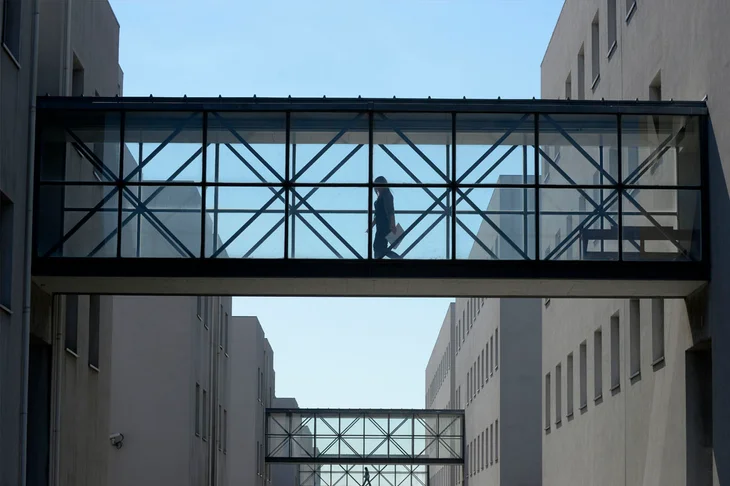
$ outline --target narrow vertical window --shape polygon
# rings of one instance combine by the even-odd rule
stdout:
[[[199,383],[196,383],[195,388],[195,435],[200,437],[201,431],[201,391]]]
[[[471,387],[470,375],[470,371],[467,371],[466,379],[467,385],[467,407],[471,400],[471,392],[470,385]]]
[[[579,367],[580,365],[579,378],[580,409],[587,407],[587,342],[583,341],[580,345],[580,354],[579,358],[580,360]]]
[[[489,347],[489,342],[488,339],[485,345],[486,359],[485,363],[486,381],[487,382],[489,381],[488,364],[490,358]]]
[[[489,431],[490,429],[490,451],[489,455],[490,459],[490,465],[493,464],[494,460],[494,424],[490,424]]]
[[[202,320],[203,318],[203,310],[202,299],[204,299],[200,296],[198,296],[196,300],[196,314],[198,318]]]
[[[101,308],[99,294],[90,295],[89,316],[88,356],[88,365],[97,371],[99,368],[99,351]]]
[[[494,370],[494,341],[493,337],[494,336],[490,337],[490,375],[492,375]]]
[[[610,58],[615,51],[617,46],[617,4],[618,0],[607,0],[607,16],[608,48],[608,57]]]
[[[641,374],[641,350],[640,301],[637,299],[632,299],[629,301],[630,339],[630,378],[634,378]]]
[[[487,382],[486,373],[486,369],[485,350],[483,349],[482,348],[481,352],[482,372],[481,370],[482,376],[482,387]]]
[[[207,440],[208,432],[209,421],[208,416],[208,405],[207,391],[203,388],[202,401],[203,414],[202,419],[202,436],[203,440]]]
[[[65,301],[66,301],[65,318],[65,348],[76,356],[78,353],[78,295],[67,295]]]
[[[567,393],[566,400],[566,404],[567,416],[570,417],[574,414],[574,368],[573,353],[571,353],[567,356],[566,385],[566,389]]]
[[[611,316],[611,344],[610,342],[611,350],[611,390],[616,390],[620,385],[620,320],[618,315]]]
[[[486,468],[485,467],[486,447],[485,439],[485,435],[484,431],[482,431],[481,436],[482,450],[481,461],[482,465],[482,469]]]
[[[597,13],[591,25],[592,58],[592,87],[594,90],[600,77],[600,40],[599,17]]]
[[[602,397],[602,355],[602,331],[600,328],[594,332],[594,398],[597,400]]]
[[[22,6],[24,2],[21,0],[4,0],[2,41],[7,50],[12,56],[16,62],[20,62],[20,54],[22,15]]]
[[[499,441],[499,422],[498,418],[495,422],[495,462],[499,462],[499,448],[500,450]]]
[[[228,435],[227,422],[227,411],[228,410],[224,409],[223,414],[223,430],[222,434],[223,438],[223,452],[227,454],[227,439]]]
[[[573,74],[569,73],[565,82],[565,99],[569,101],[572,97],[572,75]]]
[[[665,353],[664,348],[665,348],[664,325],[665,323],[664,300],[660,298],[654,298],[652,302],[652,363],[654,367],[664,361]]]
[[[495,344],[494,350],[495,354],[495,369],[499,369],[499,355],[500,357],[499,350],[500,345],[499,340],[499,329],[498,326],[495,330],[495,336],[494,340]]]
[[[545,415],[544,426],[546,431],[550,429],[551,419],[551,381],[550,372],[545,375],[544,393],[545,395],[544,405],[545,407]]]
[[[479,355],[477,358],[477,368],[476,366],[477,374],[477,388],[479,392],[481,390],[482,382],[481,377],[482,379],[481,372],[481,358]]]
[[[637,0],[626,0],[626,22],[628,23],[636,10],[637,6]]]
[[[585,51],[583,46],[581,46],[578,56],[577,63],[577,71],[578,69],[577,82],[578,86],[577,99],[581,100],[585,99],[585,87],[586,83],[585,72]]]
[[[559,425],[562,421],[562,365],[558,364],[555,369],[555,423]]]
[[[13,254],[13,237],[14,233],[13,220],[13,204],[4,194],[0,193],[0,305],[8,309],[12,309]]]

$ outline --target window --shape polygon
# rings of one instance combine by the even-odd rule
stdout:
[[[480,391],[482,386],[481,365],[481,358],[479,355],[477,358],[477,368],[476,366],[477,374],[477,387],[478,391]]]
[[[257,395],[257,400],[260,402],[262,398],[262,374],[260,368],[258,368],[257,371],[258,378]]]
[[[219,327],[218,330],[218,339],[219,349],[224,350],[224,314],[223,305],[221,304],[219,309],[218,322]]]
[[[229,316],[227,312],[225,312],[224,315],[224,329],[223,333],[224,351],[227,356],[229,351],[228,345],[229,343]]]
[[[485,365],[485,370],[486,374],[485,381],[487,382],[489,381],[488,364],[490,355],[489,350],[489,340],[485,345],[486,356]]]
[[[477,472],[478,473],[481,468],[480,461],[480,459],[482,455],[481,445],[478,435],[475,441],[476,447],[475,468]]]
[[[260,450],[259,443],[257,440],[256,445],[256,459],[257,471],[257,475],[261,476],[260,462],[261,464],[260,457]]]
[[[628,23],[636,10],[637,6],[637,0],[626,0],[626,22]]]
[[[200,437],[201,431],[201,400],[200,387],[199,383],[196,383],[195,388],[195,435]]]
[[[608,33],[608,55],[609,59],[615,51],[617,46],[617,0],[607,0],[607,19],[608,27],[607,25]]]
[[[97,370],[99,369],[99,338],[101,313],[100,296],[97,294],[90,296],[89,315],[89,330],[88,353],[88,362],[90,367]]]
[[[85,92],[84,90],[85,72],[84,67],[78,58],[74,53],[73,58],[72,83],[71,88],[71,96],[83,96]]]
[[[620,383],[620,320],[618,314],[614,314],[611,318],[611,390],[619,389]]]
[[[664,349],[665,344],[664,343],[664,300],[660,298],[652,299],[652,363],[654,367],[664,361],[665,354]]]
[[[585,341],[580,344],[579,353],[580,353],[579,357],[580,361],[579,366],[580,366],[579,375],[579,384],[580,402],[579,406],[581,410],[587,407],[587,342]]]
[[[562,423],[562,365],[558,364],[555,369],[555,401],[556,403],[555,408],[555,421],[556,425]]]
[[[494,341],[493,337],[490,337],[490,375],[494,374],[493,373],[494,367]]]
[[[494,445],[495,453],[495,462],[499,462],[499,422],[497,419],[495,422],[495,447]]]
[[[652,81],[650,85],[649,100],[652,101],[662,101],[662,91],[661,72],[659,72]]]
[[[467,380],[467,407],[471,400],[471,392],[470,388],[471,384],[470,375],[470,371],[467,371],[466,382]]]
[[[481,357],[482,371],[481,369],[482,377],[482,387],[488,381],[486,377],[486,368],[485,351],[483,348],[481,351]]]
[[[13,260],[12,256],[14,227],[13,226],[13,204],[4,194],[0,193],[0,305],[8,309],[12,309],[12,286]]]
[[[550,407],[551,403],[551,380],[550,373],[545,374],[545,383],[544,388],[545,398],[544,402],[545,406],[545,429],[547,432],[550,428],[551,420],[551,411]]]
[[[16,62],[20,63],[20,44],[21,38],[22,8],[23,0],[4,0],[3,25],[3,33],[2,38],[3,44],[7,50],[13,57]]]
[[[489,441],[490,445],[489,449],[490,465],[493,464],[494,460],[494,437],[493,424],[490,424],[489,429],[489,435],[490,437]]]
[[[482,465],[482,469],[484,469],[486,461],[485,458],[486,458],[485,437],[485,433],[483,430],[481,434],[482,452],[481,459]]]
[[[217,437],[216,437],[218,444],[218,450],[222,450],[222,430],[221,432],[222,426],[222,407],[220,403],[218,405],[218,413],[216,423],[217,421]]]
[[[466,319],[466,312],[464,309],[462,312],[462,324],[461,334],[462,342],[466,341],[465,340],[466,335],[464,327],[468,327],[468,323]]]
[[[577,81],[578,87],[577,99],[581,100],[585,99],[585,87],[586,83],[585,74],[585,53],[584,48],[585,47],[581,46],[578,56],[577,63],[578,77]]]
[[[641,346],[640,342],[641,338],[640,315],[640,301],[636,299],[629,300],[630,340],[630,379],[639,376],[641,371],[641,358],[640,354],[641,350]]]
[[[573,416],[574,410],[574,366],[573,353],[569,353],[567,357],[567,381],[566,385],[567,391],[566,403],[567,415],[569,417]]]
[[[495,335],[494,341],[495,343],[494,350],[495,358],[494,356],[495,365],[495,369],[499,369],[499,327],[495,328]]]
[[[592,57],[592,88],[595,90],[600,77],[600,41],[599,18],[597,13],[592,23],[591,27]]]
[[[197,298],[196,309],[197,317],[202,320],[203,318],[203,312],[202,297],[198,296]]]
[[[78,353],[78,295],[67,295],[65,300],[66,304],[65,315],[65,348],[76,356]]]
[[[602,397],[602,331],[600,328],[594,332],[594,397],[596,401]]]
[[[223,429],[222,433],[223,451],[225,453],[227,453],[227,435],[228,437],[227,430],[227,411],[225,408],[223,411]]]
[[[565,99],[568,100],[572,98],[572,77],[571,73],[569,73],[565,82]]]
[[[202,406],[203,410],[202,421],[202,436],[203,440],[207,440],[208,425],[208,405],[207,392],[204,388],[202,396]]]

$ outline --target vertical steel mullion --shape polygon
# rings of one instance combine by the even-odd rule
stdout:
[[[289,441],[289,445],[288,443],[289,449],[288,456],[290,459],[293,455],[293,437],[291,433],[293,429],[292,428],[293,424],[292,419],[292,413],[288,413],[289,423],[289,430],[288,428],[290,438]]]
[[[600,169],[599,174],[599,196],[598,201],[600,206],[603,210],[607,212],[607,208],[604,208],[604,174],[605,170],[604,165],[604,149],[603,142],[599,147],[599,165]],[[605,238],[601,238],[601,253],[605,253]],[[601,217],[600,224],[601,230],[605,230],[605,217]]]
[[[700,206],[702,213],[700,219],[700,236],[701,240],[700,247],[701,255],[700,260],[703,264],[705,268],[709,270],[711,246],[710,234],[711,230],[711,222],[709,184],[710,177],[709,168],[709,116],[704,115],[699,117],[700,127]]]
[[[527,174],[528,170],[527,155],[527,146],[523,144],[523,185],[525,186],[522,191],[523,191],[523,248],[525,253],[529,255],[528,242],[528,195],[526,185],[527,187]]]
[[[204,111],[202,114],[202,163],[201,202],[200,253],[200,258],[205,258],[206,222],[206,203],[207,181],[207,160],[208,112]]]
[[[219,208],[219,195],[220,187],[217,185],[220,181],[220,143],[215,143],[215,181],[216,185],[214,189],[214,207],[213,230],[213,239],[212,243],[214,252],[218,250],[218,238]]]
[[[368,161],[368,232],[368,259],[372,261],[373,257],[373,194],[374,190],[373,181],[374,169],[373,165],[374,137],[374,114],[371,107],[368,114],[369,118]]]
[[[291,258],[297,258],[297,209],[296,200],[292,197],[289,217],[291,218],[291,226],[289,229],[289,238],[291,238]],[[297,145],[296,141],[292,144],[291,151],[291,168],[290,172],[293,174],[297,174]]]
[[[539,114],[535,112],[534,127],[534,183],[535,199],[534,203],[535,209],[535,260],[539,262],[540,258],[541,239],[540,230],[540,204],[539,159]]]
[[[451,199],[447,197],[446,210],[445,208],[446,219],[445,238],[446,246],[445,255],[445,259],[451,259],[451,219],[452,221],[451,212]],[[446,150],[446,173],[451,173],[451,148],[448,143],[445,148]],[[452,144],[454,142],[452,139]]]
[[[452,111],[452,122],[451,133],[452,137],[451,152],[451,178],[450,185],[452,194],[451,195],[451,259],[455,261],[457,256],[456,245],[457,241],[456,237],[457,221],[456,200],[458,185],[457,179],[456,152],[456,113]],[[415,426],[415,421],[413,425]]]
[[[391,415],[392,414],[388,413],[387,418],[386,441],[387,439],[387,458],[390,459],[390,454],[391,432]]]
[[[137,217],[136,215],[137,222],[136,245],[136,256],[138,259],[141,255],[141,214],[139,211],[142,209],[138,207],[137,210]],[[141,162],[143,159],[143,142],[139,142],[138,159]],[[137,185],[137,197],[138,201],[142,201],[142,189],[141,185]],[[137,172],[137,181],[140,182],[142,181],[142,169]]]
[[[285,186],[284,233],[284,259],[289,259],[289,238],[290,224],[289,220],[290,202],[293,203],[291,191],[292,191],[290,171],[290,130],[291,112],[286,112],[285,133],[285,178],[284,176]]]
[[[621,114],[617,114],[617,145],[618,149],[617,166],[618,164],[617,184],[616,188],[618,199],[618,213],[617,217],[618,233],[618,260],[623,261],[623,196],[623,178],[622,174],[623,170],[622,166],[623,162],[622,131],[622,119]]]
[[[124,177],[124,159],[126,112],[122,111],[120,115],[120,139],[119,146],[120,148],[118,174],[117,173],[118,201],[117,226],[116,257],[121,258],[122,242],[121,234],[122,230],[123,202],[123,191],[125,186]]]

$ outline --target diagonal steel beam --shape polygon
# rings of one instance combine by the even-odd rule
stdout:
[[[615,185],[617,182],[609,173],[605,171],[587,151],[575,141],[569,133],[564,129],[552,118],[548,115],[544,113],[543,118],[553,125],[556,129],[570,144],[600,172],[603,176],[607,177],[610,183]]]
[[[341,138],[349,131],[353,128],[352,123],[362,118],[363,113],[359,113],[356,117],[349,121],[350,125],[344,127],[314,156],[296,173],[292,179],[292,182],[296,182],[298,178],[312,166],[320,158]]]
[[[400,253],[401,257],[404,257],[428,235],[440,222],[446,218],[446,214],[441,214],[429,227],[425,229],[423,233],[417,238],[414,241],[406,250]],[[396,245],[402,238],[398,238],[392,245]]]
[[[515,123],[495,142],[491,146],[477,161],[473,163],[470,167],[457,181],[457,183],[462,183],[467,176],[474,170],[476,169],[478,165],[492,154],[515,130],[519,128],[530,115],[529,114],[525,114]],[[512,145],[512,150],[516,149],[516,145]],[[505,158],[501,158],[499,162],[503,161]],[[498,163],[492,166],[495,168]]]
[[[498,256],[481,241],[476,234],[475,234],[461,221],[457,219],[457,224],[459,224],[476,243],[495,260],[499,260]]]
[[[143,160],[139,164],[136,168],[132,170],[124,180],[124,182],[129,182],[137,173],[141,172],[144,167],[178,135],[182,132],[185,128],[199,113],[194,113],[186,119],[167,137]]]
[[[401,161],[384,145],[380,143],[379,147],[397,163],[418,185],[423,183],[409,170],[405,164]],[[437,200],[436,195],[427,187],[420,187],[435,200]],[[442,209],[446,209],[445,204],[441,203]]]
[[[385,124],[391,129],[409,145],[437,174],[442,177],[443,181],[448,183],[450,178],[435,164],[407,137],[403,131],[397,128],[396,124],[382,113],[378,116],[389,123]]]

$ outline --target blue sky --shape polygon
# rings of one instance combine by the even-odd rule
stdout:
[[[120,62],[125,73],[124,95],[189,96],[278,96],[409,97],[526,98],[539,97],[540,63],[564,0],[405,0],[329,1],[278,0],[254,1],[227,0],[110,0],[121,26]],[[268,299],[240,298],[235,301],[234,315],[258,315],[274,349],[278,396],[295,396],[303,407],[423,407],[424,369],[446,310],[448,299]]]

